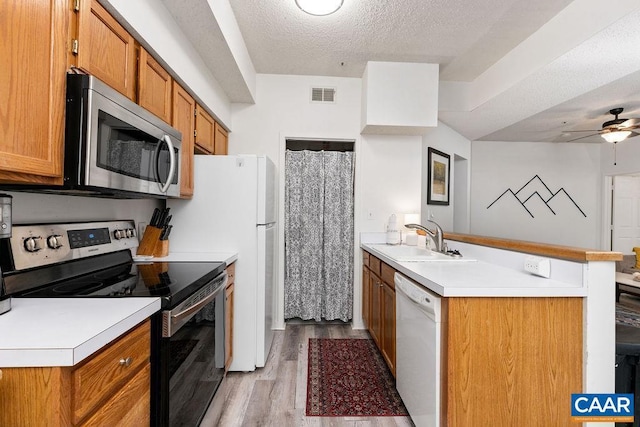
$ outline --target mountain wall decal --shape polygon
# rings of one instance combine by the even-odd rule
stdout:
[[[532,203],[537,205],[541,201],[549,210],[553,215],[557,215],[555,210],[552,208],[552,204],[559,206],[564,205],[555,203],[561,198],[566,199],[586,218],[587,216],[565,189],[561,188],[554,192],[553,192],[537,174],[532,178],[528,182],[515,192],[509,187],[486,208],[490,208],[504,197],[509,199],[514,198],[532,218],[535,218],[532,207]]]

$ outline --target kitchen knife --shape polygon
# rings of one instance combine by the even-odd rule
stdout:
[[[166,236],[168,229],[167,225],[162,228],[161,234],[160,232],[159,240],[166,240]]]
[[[159,208],[155,208],[153,212],[152,216],[150,220],[150,225],[153,226],[157,226],[159,217],[160,217],[160,212]]]
[[[165,227],[170,224],[169,223],[172,217],[172,215],[168,215],[164,220],[164,224],[163,222],[162,226]]]
[[[164,234],[164,239],[162,240],[168,240],[169,235],[173,226],[172,225],[168,225],[165,233]]]
[[[158,220],[157,227],[162,227],[168,214],[169,214],[170,208],[165,208],[160,215],[160,217]]]

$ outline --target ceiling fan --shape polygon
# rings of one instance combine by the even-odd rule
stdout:
[[[640,118],[633,118],[627,119],[618,117],[623,112],[623,108],[615,108],[610,110],[608,112],[616,117],[612,120],[609,120],[603,123],[601,129],[597,130],[568,131],[568,133],[577,132],[597,132],[567,141],[570,142],[590,137],[594,135],[599,135],[608,142],[613,143],[621,142],[626,139],[640,135]]]

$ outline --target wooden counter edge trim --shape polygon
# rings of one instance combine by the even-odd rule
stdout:
[[[449,240],[514,251],[580,262],[597,261],[621,261],[623,256],[621,252],[611,252],[556,245],[532,242],[490,237],[444,232],[444,238]]]

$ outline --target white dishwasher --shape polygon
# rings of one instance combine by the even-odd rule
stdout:
[[[396,272],[394,278],[396,294],[396,387],[416,427],[431,426],[440,426],[441,339],[441,297]]]

